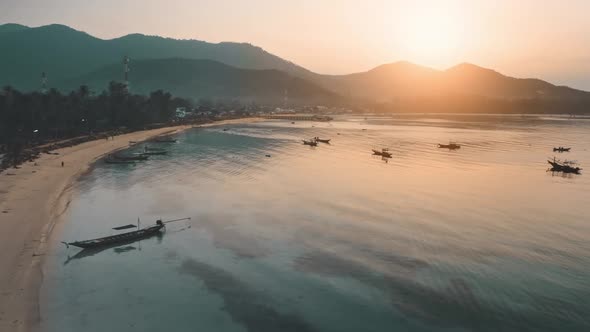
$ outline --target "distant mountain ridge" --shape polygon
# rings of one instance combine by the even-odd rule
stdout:
[[[140,60],[133,62],[133,80],[130,86],[130,90],[135,93],[145,94],[160,89],[165,86],[167,91],[179,96],[189,96],[193,98],[235,99],[245,101],[269,102],[275,104],[284,102],[285,92],[288,92],[288,100],[292,102],[334,102],[340,97],[333,92],[301,78],[289,75],[284,72],[273,69],[260,70],[236,68],[216,61],[204,59],[199,60],[176,58],[165,59]],[[99,92],[105,89],[112,78],[122,72],[119,64],[106,66],[93,72],[71,80],[59,87],[65,90],[75,90],[81,81],[86,83],[92,91]]]
[[[142,92],[152,89],[168,90],[185,97],[212,97],[278,100],[286,96],[292,101],[307,102],[336,101],[343,103],[374,103],[394,105],[420,99],[443,100],[479,100],[484,103],[486,99],[509,101],[519,100],[555,103],[561,101],[578,105],[579,109],[590,109],[590,92],[554,85],[538,79],[521,79],[509,77],[492,70],[465,63],[442,71],[405,62],[386,64],[365,72],[343,75],[323,75],[315,73],[250,44],[225,42],[215,44],[196,40],[182,40],[137,34],[132,34],[106,41],[62,25],[51,25],[33,28],[17,24],[0,25],[0,86],[8,85],[27,91],[40,89],[41,72],[47,72],[50,87],[68,89],[87,84],[98,90],[110,80],[123,81],[122,58],[126,55],[131,58],[130,82],[132,88]]]
[[[380,66],[366,72],[347,75],[333,76],[323,76],[320,80],[323,86],[329,86],[335,91],[351,97],[380,102],[390,101],[399,98],[433,97],[447,95],[478,96],[511,100],[518,99],[590,99],[590,92],[583,91],[561,86],[557,86],[538,79],[522,79],[506,76],[493,70],[466,63],[461,64],[442,71],[402,61]]]
[[[11,23],[8,24],[0,25],[0,33],[9,32],[19,31],[23,30],[30,29],[29,27],[23,25]]]
[[[5,85],[9,84],[19,89],[28,90],[39,88],[41,72],[47,72],[51,83],[59,82],[91,72],[107,65],[121,63],[124,55],[129,56],[133,61],[137,60],[170,58],[211,59],[236,67],[250,69],[274,69],[305,76],[308,70],[282,59],[250,44],[225,42],[216,44],[194,40],[181,40],[137,34],[133,34],[114,39],[104,40],[92,36],[84,32],[78,31],[63,25],[51,25],[33,28],[11,24],[0,26],[0,43],[3,47],[3,51],[0,55],[0,84]],[[112,79],[121,79],[122,74]]]

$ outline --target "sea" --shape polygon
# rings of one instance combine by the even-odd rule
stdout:
[[[51,248],[45,259],[44,279],[41,291],[41,330],[50,332],[163,331],[274,332],[278,331],[373,332],[409,331],[424,332],[481,331],[590,331],[590,119],[555,116],[445,115],[337,116],[330,122],[281,121],[277,120],[191,129],[176,135],[177,143],[145,143],[153,147],[166,149],[169,153],[132,165],[113,165],[99,161],[75,183],[75,193],[66,216],[52,236]],[[163,234],[136,242],[90,251],[60,244],[117,234],[113,227],[139,223],[141,227],[188,216],[192,219],[167,224]],[[583,169],[579,175],[550,172],[547,159],[575,161]],[[332,140],[312,148],[301,142],[314,136]],[[371,149],[389,148],[392,159],[373,155]],[[438,144],[460,143],[458,150],[438,148]],[[570,152],[558,153],[552,149],[558,146],[572,147]],[[144,143],[130,148],[129,153],[143,150]]]

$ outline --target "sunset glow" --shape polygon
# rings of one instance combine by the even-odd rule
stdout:
[[[440,7],[424,8],[413,8],[398,22],[397,37],[401,51],[407,52],[410,59],[419,63],[425,63],[437,66],[443,66],[450,60],[457,57],[456,51],[459,45],[464,42],[466,31],[461,31],[460,26],[461,21],[454,17],[450,11]]]
[[[440,69],[445,69],[458,63],[469,62],[518,77],[536,77],[560,84],[590,90],[590,43],[585,42],[590,34],[590,0],[572,0],[567,2],[526,0],[518,1],[500,0],[496,1],[436,0],[403,1],[399,0],[369,0],[361,2],[351,0],[291,1],[254,0],[250,1],[222,0],[213,2],[202,0],[173,0],[165,2],[154,0],[143,0],[87,2],[64,0],[41,2],[34,0],[0,2],[0,23],[14,22],[32,26],[60,23],[105,39],[116,38],[131,33],[139,33],[183,39],[196,39],[211,42],[233,41],[250,43],[313,71],[324,74],[345,74],[367,70],[379,65],[403,60]],[[108,25],[104,21],[115,16],[119,17]]]

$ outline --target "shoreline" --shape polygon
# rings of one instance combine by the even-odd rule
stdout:
[[[41,320],[39,299],[43,276],[44,256],[47,252],[55,225],[59,223],[67,210],[73,194],[73,183],[89,170],[92,164],[107,154],[129,147],[129,141],[145,141],[159,135],[179,133],[188,129],[254,122],[263,120],[259,118],[240,118],[242,119],[225,120],[196,126],[184,125],[147,130],[115,136],[114,140],[98,140],[86,142],[75,146],[55,150],[59,155],[42,155],[39,159],[21,165],[19,169],[12,169],[0,175],[0,267],[0,331],[33,331],[38,329]],[[61,166],[62,161],[66,164]]]

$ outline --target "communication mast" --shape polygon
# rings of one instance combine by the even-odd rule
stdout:
[[[124,68],[124,83],[126,90],[129,90],[129,83],[128,79],[129,67],[130,58],[127,56],[125,56],[123,60]]]
[[[283,102],[284,104],[283,106],[286,110],[288,103],[288,89],[285,89],[284,92],[284,98]]]
[[[45,94],[47,91],[47,76],[45,72],[42,72],[41,78],[41,82],[42,86],[41,89],[41,93]]]

